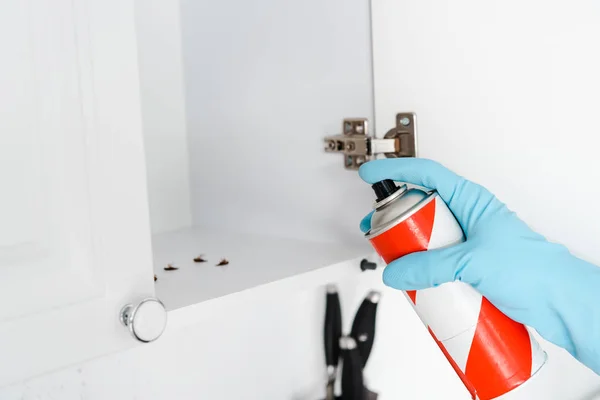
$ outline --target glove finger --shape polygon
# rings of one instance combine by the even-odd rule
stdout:
[[[454,193],[457,187],[463,179],[458,175],[436,162],[428,159],[412,158],[391,158],[387,159],[373,160],[362,165],[359,170],[359,174],[362,179],[368,183],[372,184],[385,179],[390,179],[422,186],[431,189],[436,189],[445,201],[450,199]]]
[[[359,174],[364,181],[370,184],[386,179],[409,183],[437,190],[441,197],[447,204],[467,234],[482,218],[505,208],[504,204],[499,201],[486,189],[479,185],[463,178],[436,162],[428,159],[408,158],[373,160],[362,165],[359,170]]]
[[[361,220],[360,224],[360,228],[363,233],[364,233],[368,232],[371,228],[371,219],[374,212],[375,211],[372,211]]]
[[[401,290],[418,290],[437,286],[444,283],[459,280],[463,280],[463,270],[468,264],[469,258],[466,245],[464,243],[447,248],[425,251],[409,254],[394,261],[387,266],[383,272],[383,280],[386,285]]]

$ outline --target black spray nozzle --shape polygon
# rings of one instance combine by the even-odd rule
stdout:
[[[377,202],[378,202],[386,198],[400,189],[393,180],[385,179],[387,180],[379,181],[372,185],[372,187],[375,193],[377,198]]]

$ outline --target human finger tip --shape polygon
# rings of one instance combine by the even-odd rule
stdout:
[[[417,172],[423,169],[429,168],[436,163],[427,159],[407,157],[401,158],[389,158],[370,161],[362,165],[359,169],[359,176],[366,182],[372,184],[387,179],[404,182],[414,183],[418,184],[418,182],[412,182],[413,179],[419,181]]]
[[[371,220],[373,213],[373,211],[372,211],[361,220],[360,224],[360,228],[363,233],[364,233],[368,232],[371,228]]]
[[[418,267],[423,265],[423,253],[419,252],[419,253],[408,254],[390,263],[383,271],[383,281],[385,285],[400,290],[418,290],[430,287],[427,283],[427,277],[423,271],[425,268]]]
[[[361,165],[358,172],[361,179],[370,184],[375,183],[384,179],[388,179],[386,176],[386,172],[388,172],[388,168],[386,168],[387,163],[388,159],[384,159],[380,160],[373,160]]]
[[[405,269],[401,267],[394,263],[392,263],[385,267],[382,277],[384,284],[389,287],[400,290],[408,290],[409,286],[406,281],[405,276]]]

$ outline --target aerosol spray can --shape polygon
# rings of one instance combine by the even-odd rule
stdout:
[[[512,320],[501,312],[471,286],[462,282],[456,281],[431,288],[415,291],[407,291],[406,294],[420,318],[473,397],[482,400],[495,399],[522,385],[545,364],[547,356],[525,326]],[[370,230],[365,236],[387,264],[410,253],[455,245],[465,240],[462,229],[449,209],[436,191],[427,192],[416,189],[408,189],[406,185],[397,186],[392,180],[385,180],[372,185],[377,197]]]

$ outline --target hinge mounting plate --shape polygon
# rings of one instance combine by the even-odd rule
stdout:
[[[369,124],[366,118],[348,118],[343,120],[342,129],[342,134],[324,137],[325,151],[331,153],[341,153],[344,157],[344,168],[351,170],[356,170],[364,163],[381,155],[389,158],[400,157],[416,157],[416,114],[411,112],[405,112],[396,114],[396,126],[388,131],[382,140],[369,135]]]

